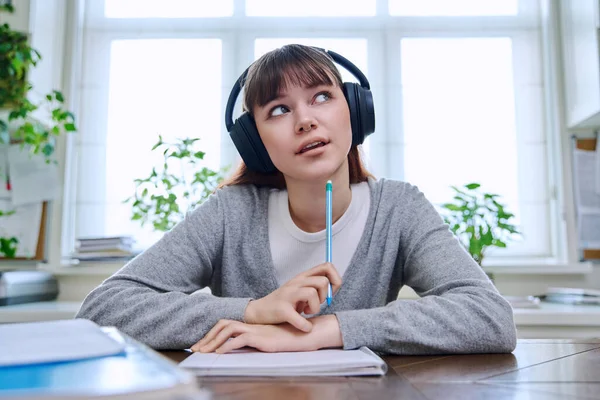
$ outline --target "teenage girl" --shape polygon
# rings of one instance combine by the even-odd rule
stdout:
[[[432,205],[416,187],[408,183],[374,178],[363,166],[358,147],[375,126],[373,103],[368,81],[354,65],[336,53],[299,45],[288,45],[263,55],[240,78],[231,93],[226,113],[227,128],[243,160],[236,173],[202,204],[156,243],[92,291],[85,300],[77,317],[116,327],[131,336],[155,348],[226,352],[246,346],[263,351],[301,351],[329,348],[354,349],[364,345],[376,351],[394,354],[474,353],[510,352],[515,348],[516,334],[511,307],[449,230]],[[333,184],[332,211],[333,263],[325,263],[326,182],[330,179]],[[231,116],[234,103],[243,85],[244,114],[233,123]],[[360,84],[342,82],[334,60],[359,78]],[[398,292],[406,284],[421,296],[417,300],[397,300]],[[325,301],[330,283],[334,294],[330,306]],[[212,293],[198,292],[208,286]]]

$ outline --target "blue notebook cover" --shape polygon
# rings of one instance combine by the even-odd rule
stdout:
[[[41,398],[53,396],[64,398],[74,398],[117,395],[134,395],[130,398],[141,398],[145,391],[149,394],[182,395],[199,393],[193,376],[180,368],[175,363],[146,346],[132,339],[113,328],[102,328],[106,333],[114,339],[125,343],[125,351],[118,355],[75,361],[4,367],[0,367],[0,399],[7,396],[12,397]]]

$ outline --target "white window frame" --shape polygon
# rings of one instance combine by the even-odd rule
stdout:
[[[376,17],[328,18],[265,18],[244,16],[244,0],[234,0],[234,13],[233,17],[200,19],[118,19],[108,20],[101,17],[103,1],[85,1],[88,21],[84,28],[85,38],[84,53],[108,48],[112,39],[166,37],[189,38],[220,38],[223,42],[222,107],[224,111],[229,90],[239,75],[253,60],[253,43],[256,38],[281,37],[359,37],[368,39],[368,59],[369,77],[378,109],[390,111],[401,105],[401,95],[387,90],[385,85],[400,78],[384,65],[384,54],[394,55],[389,65],[400,65],[398,47],[401,38],[426,36],[465,37],[501,36],[516,39],[515,46],[524,35],[535,35],[542,51],[537,0],[521,0],[519,17],[389,17],[387,0],[377,0],[377,13]],[[551,252],[541,257],[513,260],[489,259],[491,268],[499,272],[512,265],[531,265],[544,274],[549,269],[569,271],[575,263],[574,253],[565,241],[566,224],[562,217],[564,187],[560,167],[549,168],[547,178],[548,206],[551,231],[549,235]],[[402,122],[393,119],[391,112],[379,113],[377,120],[377,134],[370,137],[372,151],[378,151],[378,157],[368,165],[377,176],[384,175],[393,179],[403,179],[402,167],[398,168],[389,148],[402,139]],[[544,131],[545,149],[548,165],[561,164],[560,133],[554,125]],[[63,221],[72,221],[62,231],[62,254],[67,255],[74,242],[74,228],[75,209],[72,197],[65,201]],[[222,121],[221,138],[221,158],[224,165],[239,159]],[[544,123],[549,124],[548,114],[557,111],[549,98],[552,93],[546,93],[544,100],[547,108]],[[90,122],[82,118],[81,137],[86,137]],[[78,152],[73,150],[68,156],[72,165]],[[314,30],[315,21],[328,29]],[[68,185],[77,185],[73,176]],[[547,81],[542,90],[549,91]],[[84,118],[89,115],[82,106]],[[100,51],[94,57],[107,54]],[[426,18],[427,30],[422,28]],[[85,97],[83,88],[80,98]],[[86,82],[79,86],[85,88]]]

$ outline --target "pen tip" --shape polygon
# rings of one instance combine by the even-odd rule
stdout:
[[[326,184],[326,188],[327,190],[331,190],[332,188],[332,181],[330,180],[328,180]]]

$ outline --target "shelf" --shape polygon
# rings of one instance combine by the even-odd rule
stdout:
[[[500,275],[504,274],[509,275],[559,275],[582,274],[586,274],[593,271],[593,262],[582,262],[574,264],[559,263],[550,261],[546,262],[542,260],[538,261],[528,261],[518,260],[516,261],[497,261],[488,263],[483,266],[483,270],[486,272]]]
[[[600,306],[583,306],[567,305],[542,302],[539,309],[514,309],[514,317],[516,325],[539,326],[577,326],[600,327]]]
[[[65,319],[73,319],[81,306],[81,302],[67,302],[49,301],[43,302],[22,304],[6,306],[0,306],[0,323],[9,323],[26,322],[45,321]]]

